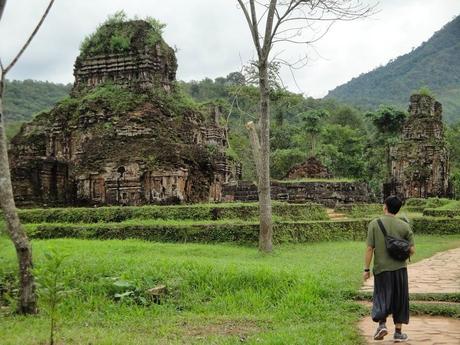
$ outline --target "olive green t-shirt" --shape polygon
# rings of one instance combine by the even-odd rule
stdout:
[[[374,275],[378,274],[385,271],[394,271],[407,266],[406,261],[399,261],[391,258],[386,249],[384,235],[377,223],[377,219],[373,219],[368,226],[367,245],[374,248],[374,264],[373,271]],[[380,218],[382,221],[388,234],[394,237],[408,240],[413,247],[414,243],[413,233],[409,224],[394,216],[385,215]]]

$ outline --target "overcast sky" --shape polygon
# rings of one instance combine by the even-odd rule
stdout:
[[[199,80],[206,77],[215,78],[240,69],[241,65],[254,57],[248,30],[242,15],[234,0],[56,0],[54,7],[36,38],[22,58],[9,75],[8,79],[35,79],[64,83],[73,82],[73,64],[78,52],[80,42],[111,14],[122,9],[130,16],[152,16],[167,24],[164,37],[169,44],[177,47],[179,64],[178,80]],[[309,65],[295,72],[297,85],[288,71],[283,72],[285,83],[291,91],[304,93],[309,96],[322,97],[331,89],[400,55],[407,53],[431,37],[432,34],[460,13],[460,0],[381,0],[378,6],[379,12],[370,18],[353,22],[337,23],[326,36],[313,47],[291,46],[283,52],[285,58],[296,58],[306,52],[310,55]],[[0,55],[5,65],[10,60],[31,31],[47,5],[48,0],[9,0],[0,27]]]

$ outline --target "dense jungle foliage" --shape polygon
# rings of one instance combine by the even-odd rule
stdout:
[[[303,162],[312,155],[318,156],[336,178],[345,178],[368,181],[375,192],[380,192],[382,182],[388,177],[387,161],[389,147],[397,141],[408,113],[391,106],[381,105],[370,111],[365,111],[332,99],[315,99],[292,93],[280,88],[274,87],[271,93],[272,118],[271,125],[271,168],[272,178],[282,179],[294,164]],[[228,119],[230,129],[230,152],[239,158],[243,163],[244,179],[255,179],[255,175],[250,145],[244,125],[248,121],[257,119],[258,99],[258,91],[240,72],[234,72],[225,77],[180,83],[181,87],[195,99],[201,102],[216,100],[222,105],[223,118]],[[460,141],[460,123],[447,128],[447,137],[451,152],[454,182],[460,187],[460,152],[454,143]],[[424,88],[419,92],[424,93],[430,92]]]
[[[67,96],[71,88],[71,84],[66,85],[40,81],[28,80],[21,81],[15,80],[7,80],[5,88],[4,103],[7,124],[7,134],[10,139],[18,131],[22,122],[30,120],[33,115],[42,111],[51,109],[56,102]]]

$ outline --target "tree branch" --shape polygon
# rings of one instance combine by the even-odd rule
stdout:
[[[262,52],[263,50],[263,57],[265,61],[268,60],[268,56],[270,52],[272,45],[272,34],[274,18],[276,9],[277,1],[278,0],[271,0],[270,3],[268,12],[267,17],[266,28],[264,38],[264,42]]]
[[[50,2],[36,27],[22,48],[16,56],[12,61],[4,70],[4,74],[7,74],[9,71],[16,63],[27,48],[33,39],[40,28],[45,19],[49,12],[55,0],[50,0]],[[6,0],[0,0],[4,2],[5,4]],[[0,6],[0,12],[2,9]],[[1,5],[1,1],[0,4]]]
[[[253,23],[251,16],[246,6],[243,2],[243,0],[237,0],[245,16],[247,22],[249,26],[252,38],[257,51],[258,56],[260,57],[261,52],[259,38],[257,23],[257,21]]]
[[[4,10],[4,9],[6,5],[6,1],[8,0],[0,0],[0,20],[1,20]]]

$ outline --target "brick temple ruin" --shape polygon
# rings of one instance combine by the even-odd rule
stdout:
[[[22,127],[20,133],[12,140],[10,155],[15,198],[18,205],[139,205],[143,204],[212,201],[221,200],[222,185],[236,180],[241,176],[241,166],[226,155],[227,144],[227,131],[220,123],[220,108],[211,104],[202,110],[182,102],[174,87],[177,63],[174,51],[161,38],[154,45],[150,38],[152,27],[147,21],[136,20],[122,23],[132,35],[129,50],[121,52],[82,52],[76,61],[74,70],[75,82],[70,98],[59,103],[50,111],[39,114],[34,120]]]
[[[298,164],[294,165],[288,172],[285,179],[293,180],[298,179],[313,178],[324,179],[328,179],[332,178],[332,174],[329,171],[327,167],[323,165],[323,164],[318,158],[313,156],[309,158],[305,162]]]
[[[409,117],[404,126],[400,142],[390,149],[391,171],[391,180],[384,185],[384,196],[397,195],[403,198],[452,197],[452,189],[449,183],[449,158],[442,119],[442,105],[432,97],[427,95],[414,94],[410,98]]]

